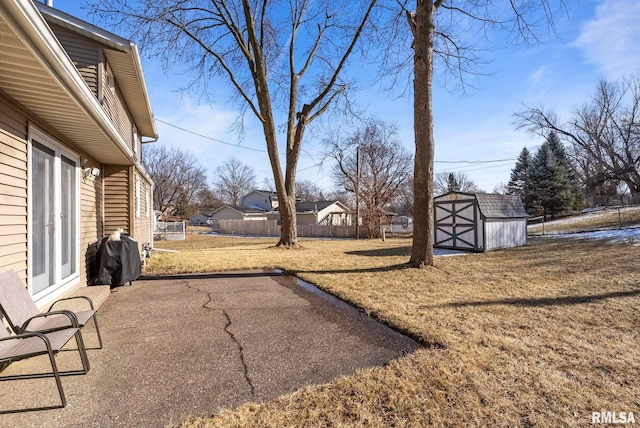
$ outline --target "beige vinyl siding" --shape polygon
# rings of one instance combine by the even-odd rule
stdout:
[[[55,25],[51,25],[52,30],[82,76],[94,95],[98,98],[98,69],[100,61],[100,47],[96,42],[81,36],[67,29]]]
[[[98,247],[105,233],[102,214],[103,210],[102,185],[103,176],[101,175],[93,181],[85,178],[81,178],[80,189],[80,213],[81,221],[80,225],[81,233],[80,252],[85,256],[80,261],[84,269],[81,269],[81,282],[85,283],[89,280],[95,278],[95,260]],[[100,164],[94,161],[87,159],[82,166],[84,168],[93,167],[100,168]]]
[[[0,271],[15,270],[26,283],[27,273],[27,253],[28,249],[27,240],[27,165],[26,118],[14,111],[6,104],[0,101]]]
[[[136,176],[138,177],[140,185],[140,198],[139,202],[140,206],[140,216],[134,218],[134,227],[133,238],[141,245],[148,242],[151,242],[152,238],[151,223],[151,213],[148,212],[147,195],[151,193],[151,185],[144,177],[144,176],[136,172]]]
[[[120,228],[124,229],[125,234],[130,232],[131,194],[129,178],[129,166],[105,166],[104,171],[104,216],[105,236]]]
[[[133,131],[133,123],[124,104],[122,95],[117,82],[114,78],[108,63],[104,62],[102,90],[103,98],[101,102],[105,110],[125,142],[134,150]],[[137,154],[139,159],[139,150]]]

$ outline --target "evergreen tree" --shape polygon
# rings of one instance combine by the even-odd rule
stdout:
[[[544,215],[552,215],[567,210],[576,209],[579,205],[577,180],[574,166],[556,135],[552,132],[534,157],[528,176],[535,205],[542,209]]]
[[[561,167],[566,173],[569,184],[566,190],[567,194],[567,199],[571,201],[565,209],[572,209],[577,210],[582,208],[582,192],[580,191],[579,178],[575,164],[570,158],[560,140],[555,132],[551,132],[547,141],[552,152],[553,152]]]
[[[449,173],[448,178],[448,192],[456,192],[460,191],[460,186],[454,174],[453,173]]]
[[[529,172],[533,164],[533,160],[530,152],[525,146],[521,152],[511,173],[509,182],[507,184],[507,193],[520,196],[527,212],[531,214],[534,210],[534,196],[532,193],[531,184],[529,176]]]

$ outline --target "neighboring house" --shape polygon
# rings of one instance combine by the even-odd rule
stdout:
[[[355,213],[339,201],[319,201],[315,202],[296,202],[296,221],[297,225],[316,225],[349,226],[354,224]],[[273,211],[266,216],[271,220],[279,220],[279,212]]]
[[[0,213],[0,271],[16,270],[39,307],[86,284],[93,278],[97,247],[102,239],[120,227],[141,244],[152,241],[152,181],[140,163],[142,137],[158,139],[136,44],[48,6],[28,0],[1,0],[0,5]]]
[[[519,196],[495,194],[451,192],[434,198],[434,247],[474,251],[482,251],[526,245],[527,239],[527,222],[528,216]]]
[[[189,224],[191,226],[207,226],[207,225],[211,224],[211,216],[208,216],[204,214],[194,214],[188,218]]]
[[[278,208],[278,200],[276,192],[260,190],[255,190],[242,197],[241,206],[257,209],[264,211],[271,211]]]
[[[264,220],[268,219],[264,210],[244,206],[224,205],[223,206],[213,211],[210,217],[212,229],[215,231],[219,230],[219,220]]]

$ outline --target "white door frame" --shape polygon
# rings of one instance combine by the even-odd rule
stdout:
[[[64,147],[53,138],[30,124],[28,132],[28,214],[28,288],[33,298],[36,302],[45,298],[49,300],[64,294],[79,282],[80,274],[80,156]],[[38,245],[34,240],[32,211],[33,204],[43,203],[34,199],[33,191],[32,162],[33,150],[32,146],[33,140],[54,152],[54,182],[52,186],[54,202],[53,214],[54,230],[54,254],[51,255],[54,269],[53,283],[43,290],[34,292],[33,288],[34,256],[34,245]],[[61,224],[62,209],[61,204],[61,169],[62,155],[75,164],[75,176],[74,180],[75,190],[73,197],[75,223],[73,226],[75,234],[72,263],[71,269],[72,273],[62,279],[62,260],[61,253],[62,249]]]

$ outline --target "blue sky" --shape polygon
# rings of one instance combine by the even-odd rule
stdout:
[[[569,8],[567,15],[558,15],[556,23],[557,37],[551,37],[544,44],[528,48],[516,48],[507,44],[497,45],[483,57],[492,61],[481,70],[487,75],[477,77],[465,94],[446,91],[435,82],[434,102],[436,155],[435,172],[462,171],[485,191],[492,191],[496,185],[507,182],[517,156],[525,145],[534,153],[542,139],[514,129],[512,114],[527,105],[553,108],[563,118],[568,118],[571,110],[587,102],[599,78],[618,79],[640,70],[640,3],[636,0],[568,0]],[[259,185],[272,177],[260,128],[249,119],[245,138],[241,141],[228,125],[238,118],[238,110],[227,102],[229,91],[222,86],[220,99],[212,105],[205,104],[192,95],[180,92],[184,76],[163,74],[159,63],[143,59],[143,68],[160,137],[158,144],[181,147],[194,153],[202,164],[211,172],[230,157],[234,156],[255,169]],[[357,94],[360,106],[367,107],[365,114],[393,122],[398,126],[401,139],[409,151],[413,152],[413,126],[412,99],[370,88]],[[304,153],[300,160],[298,178],[313,181],[328,190],[332,186],[329,176],[330,165],[315,166],[321,159],[321,132],[316,132],[305,140]],[[90,22],[79,0],[54,0],[54,7]],[[182,131],[166,124],[167,123],[228,143],[223,144]],[[478,161],[492,161],[506,159],[502,162],[472,164]]]

